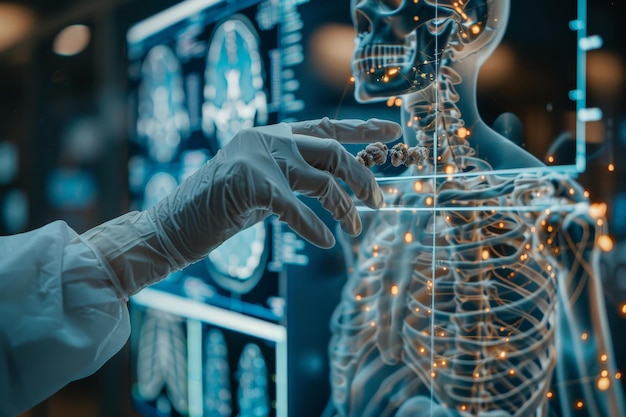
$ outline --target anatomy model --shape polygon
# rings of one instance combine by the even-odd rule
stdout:
[[[330,346],[331,399],[324,416],[377,417],[461,416],[465,417],[624,416],[624,398],[610,338],[600,280],[596,273],[598,241],[604,237],[605,220],[595,214],[581,187],[568,176],[548,170],[543,163],[483,123],[475,106],[477,71],[501,40],[509,15],[509,0],[352,0],[353,20],[357,35],[352,67],[357,99],[363,102],[401,96],[405,147],[419,153],[418,163],[408,164],[400,180],[380,183],[386,194],[387,210],[365,213],[362,236],[345,243],[349,274],[341,299],[332,317]],[[369,166],[385,161],[388,150],[371,146],[359,155],[363,164]]]

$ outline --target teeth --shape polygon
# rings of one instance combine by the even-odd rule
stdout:
[[[402,45],[392,45],[377,44],[373,45],[367,45],[357,50],[353,64],[354,68],[359,72],[366,72],[372,69],[381,69],[400,66],[410,62],[414,54],[414,49],[410,47]]]
[[[353,62],[353,69],[359,72],[367,72],[373,69],[377,70],[401,66],[413,62],[417,48],[417,34],[413,31],[403,39],[405,41],[397,44],[362,44],[362,38],[355,39],[357,48]]]

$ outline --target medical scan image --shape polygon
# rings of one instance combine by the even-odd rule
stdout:
[[[332,336],[329,346],[331,397],[324,415],[347,417],[439,417],[624,416],[624,397],[608,327],[598,263],[599,247],[607,235],[606,222],[571,175],[550,170],[543,162],[481,121],[476,99],[476,78],[481,66],[498,45],[508,24],[510,4],[509,0],[427,0],[395,1],[351,0],[351,10],[356,37],[352,66],[357,100],[364,103],[399,97],[404,142],[392,148],[369,146],[360,154],[367,167],[393,159],[399,166],[409,158],[411,148],[421,156],[394,178],[378,177],[387,203],[378,213],[362,209],[363,231],[358,238],[343,238],[348,278],[330,324]]]

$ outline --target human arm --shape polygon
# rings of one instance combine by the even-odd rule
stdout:
[[[362,201],[374,208],[383,200],[372,174],[358,163],[335,139],[346,142],[390,141],[400,134],[399,125],[378,121],[333,121],[323,120],[276,125],[242,131],[212,159],[167,197],[149,210],[128,213],[78,235],[63,223],[57,222],[27,234],[1,238],[2,260],[0,272],[0,338],[0,415],[13,415],[39,402],[69,382],[92,373],[121,348],[128,338],[129,328],[125,299],[145,287],[163,279],[172,272],[201,259],[230,236],[274,213],[305,238],[322,247],[331,247],[335,240],[324,224],[294,195],[294,191],[319,199],[348,233],[357,234],[360,230],[360,221],[351,199],[335,179],[341,177]]]

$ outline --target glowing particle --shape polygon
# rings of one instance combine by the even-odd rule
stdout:
[[[419,21],[419,16],[415,15],[413,18],[413,19],[415,22]]]
[[[585,406],[584,405],[583,401],[577,401],[575,405],[577,409],[581,409]]]
[[[548,162],[550,163],[554,163],[555,161],[555,157],[553,155],[549,155],[551,156],[548,156]]]
[[[416,192],[418,192],[422,191],[423,186],[421,181],[415,181],[413,187]]]
[[[598,245],[602,251],[606,252],[610,252],[613,248],[613,241],[610,236],[606,235],[600,235],[598,239]]]
[[[368,312],[371,310],[371,307],[369,306],[365,306],[364,309],[367,313]]]
[[[431,377],[434,378],[438,377],[437,376],[437,373],[434,371],[431,372]]]
[[[585,190],[583,194],[585,198],[589,198],[590,196],[590,195],[589,191]]]
[[[462,139],[466,138],[469,134],[468,128],[462,127],[460,128],[459,128],[457,132],[457,136]]]
[[[353,83],[355,82],[355,77],[353,76],[350,77],[350,82]]]
[[[371,321],[370,324],[371,327],[375,327],[376,325],[377,324],[373,321]]]
[[[620,380],[622,376],[622,375],[621,371],[617,371],[615,375],[615,378],[618,380]]]
[[[419,306],[418,308],[417,306],[415,309],[416,312],[419,312],[420,310]]]
[[[575,192],[574,188],[570,188],[569,190],[569,194],[572,195],[576,194],[575,193]]]
[[[425,348],[421,347],[419,350],[419,351],[421,354],[425,353]]]
[[[404,234],[404,241],[407,243],[411,243],[413,241],[413,237],[412,233],[408,232]]]
[[[608,358],[607,354],[603,354],[600,356],[600,360],[603,362],[606,362]]]
[[[473,26],[472,24],[470,31],[471,29],[472,34],[476,35],[480,33],[481,31],[481,29],[479,25],[475,24]]]
[[[547,398],[551,398],[553,397],[553,393],[552,391],[548,391],[546,395]]]
[[[374,272],[376,269],[374,265],[373,265],[371,266],[370,266],[369,270],[372,272]]]
[[[607,212],[608,207],[606,203],[605,202],[601,202],[599,203],[594,203],[590,205],[589,210],[589,214],[592,218],[597,219],[599,219],[605,216]]]
[[[427,197],[425,200],[425,204],[428,206],[432,206],[433,204],[433,198],[431,197]]]
[[[388,107],[392,107],[394,105],[395,101],[395,97],[391,97],[387,100],[386,104]]]
[[[588,339],[588,333],[584,332],[581,334],[581,338],[584,342],[585,341]]]
[[[401,107],[402,105],[402,99],[398,97],[394,99],[394,105],[397,107]]]
[[[602,371],[601,374],[602,377],[608,377],[608,369],[607,371],[606,369]]]
[[[447,165],[445,168],[445,173],[448,175],[452,175],[454,173],[455,169],[454,165]]]
[[[393,76],[397,74],[398,74],[399,70],[398,68],[391,68],[387,71],[387,75],[389,76]]]
[[[489,251],[488,249],[484,249],[482,252],[482,259],[485,260],[489,259],[490,255]]]
[[[626,316],[626,302],[623,302],[621,305],[621,306],[620,310],[622,315]]]
[[[355,297],[356,301],[360,301],[362,300],[362,296],[359,294],[358,293]]]
[[[507,355],[506,351],[501,351],[498,356],[500,359],[504,359],[508,356]]]
[[[597,388],[602,391],[605,391],[609,389],[610,385],[610,379],[607,377],[602,377],[598,379],[597,384]]]
[[[517,372],[513,369],[511,369],[510,368],[509,373],[510,376],[514,376],[516,373]]]
[[[464,404],[463,403],[460,407],[461,412],[462,411],[466,411],[467,410],[467,406]]]
[[[614,163],[609,163],[607,168],[609,172],[613,172],[615,170],[615,166]]]
[[[396,295],[398,294],[399,290],[397,285],[392,285],[390,290],[391,294],[395,296]]]

